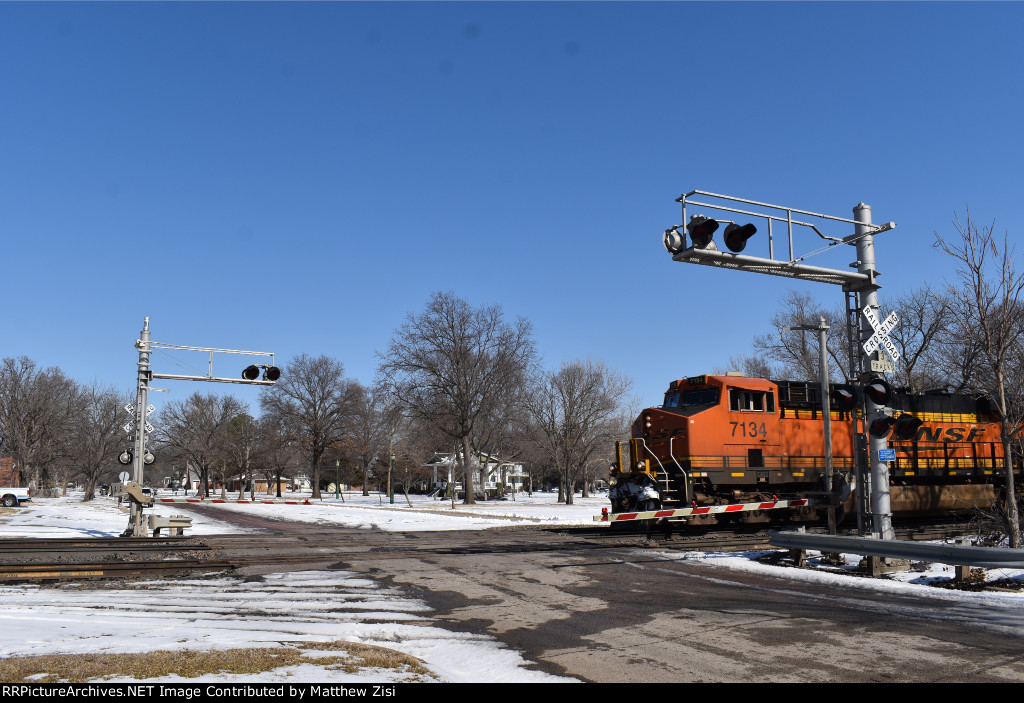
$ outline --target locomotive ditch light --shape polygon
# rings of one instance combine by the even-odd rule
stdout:
[[[281,372],[279,368],[275,366],[264,366],[263,380],[267,381],[276,382],[281,377]]]
[[[879,416],[871,421],[868,426],[868,431],[870,435],[880,438],[887,436],[896,420],[888,416]]]
[[[714,246],[712,240],[714,232],[719,228],[719,224],[716,220],[700,215],[693,215],[686,227],[694,248],[703,249]]]
[[[888,405],[892,397],[892,388],[883,378],[874,378],[864,385],[864,391],[865,395],[873,404],[884,407]]]
[[[251,365],[243,370],[242,375],[243,380],[253,381],[259,377],[260,371],[258,366]]]
[[[914,439],[919,429],[923,424],[922,420],[907,413],[903,413],[895,420],[894,429],[895,437],[901,440],[910,440]]]
[[[724,229],[724,240],[727,247],[732,251],[738,253],[742,251],[745,247],[747,240],[757,232],[755,225],[749,223],[744,225],[739,225],[735,223],[731,223]]]

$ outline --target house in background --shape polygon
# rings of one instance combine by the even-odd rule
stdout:
[[[524,491],[528,476],[523,470],[522,464],[504,460],[484,452],[477,452],[475,456],[474,469],[474,488],[495,492],[503,485],[505,490],[514,493]],[[434,490],[445,491],[450,484],[454,483],[455,490],[462,490],[464,484],[459,479],[462,468],[462,453],[444,452],[437,452],[423,465],[432,469],[432,486]]]
[[[19,480],[19,471],[13,457],[6,456],[0,458],[0,486],[11,487],[21,487]]]

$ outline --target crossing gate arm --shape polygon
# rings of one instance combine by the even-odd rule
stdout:
[[[682,508],[680,509],[610,514],[594,515],[594,521],[613,522],[618,522],[667,518],[675,518],[713,514],[732,513],[781,509],[789,509],[817,504],[822,501],[806,499],[782,500],[765,502]]]
[[[268,499],[264,500],[260,499],[228,499],[206,498],[194,498],[176,497],[174,498],[157,498],[154,502],[161,503],[184,503],[207,504],[211,503],[222,504],[228,503],[233,504],[276,504],[299,505],[313,505],[308,499],[300,500]]]

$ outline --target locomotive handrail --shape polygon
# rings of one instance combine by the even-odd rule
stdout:
[[[691,480],[688,473],[679,463],[674,455],[673,446],[674,436],[670,436],[669,441],[669,450],[670,456],[684,478],[684,499],[687,504],[691,501],[690,492]]]
[[[667,473],[664,469],[664,467],[660,460],[657,456],[646,444],[646,439],[642,438],[638,438],[643,447],[645,451],[652,456],[656,460],[658,464],[660,469],[667,475]]]

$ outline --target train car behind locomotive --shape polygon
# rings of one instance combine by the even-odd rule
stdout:
[[[630,442],[617,444],[617,457],[612,469],[610,495],[613,513],[764,501],[779,497],[803,497],[823,492],[825,471],[823,411],[819,384],[770,380],[731,373],[724,375],[704,375],[671,382],[661,407],[644,409],[633,424]],[[889,463],[893,515],[934,514],[991,505],[1005,472],[998,420],[989,404],[973,397],[943,393],[911,394],[897,391],[890,405],[898,414],[888,434],[888,446],[895,450],[895,460]],[[860,410],[839,403],[830,410],[834,472],[843,497],[850,496],[855,469],[855,426]],[[821,518],[812,508],[788,516],[799,521]],[[766,521],[766,516],[752,511],[733,518],[753,522]],[[842,398],[843,386],[832,386],[832,397]],[[710,516],[701,519],[709,523],[717,518]]]

